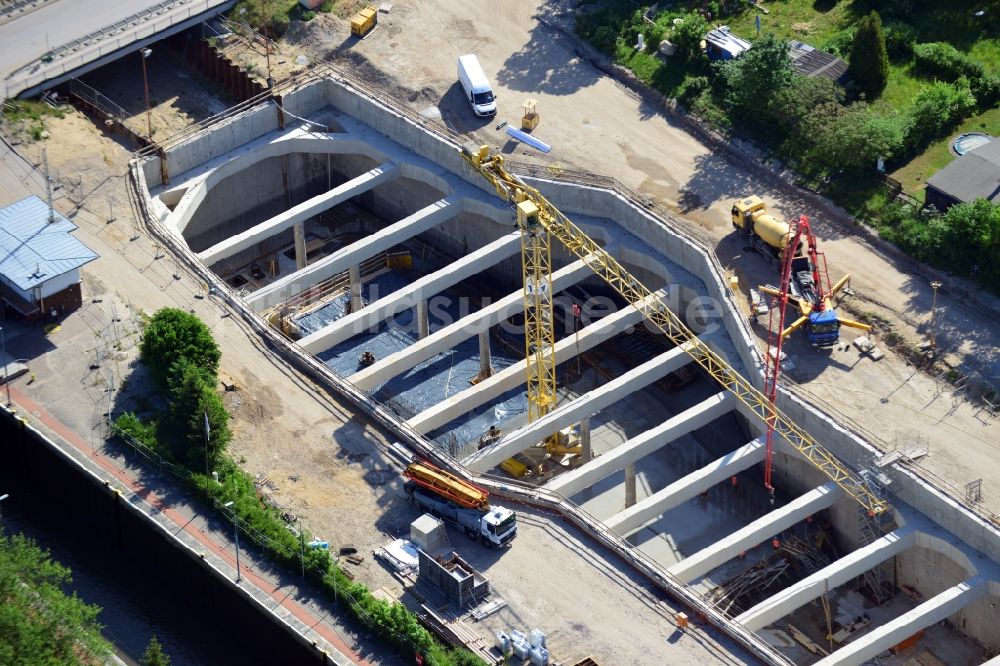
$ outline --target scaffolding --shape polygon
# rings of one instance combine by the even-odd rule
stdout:
[[[893,597],[893,586],[892,579],[894,558],[890,558],[865,572],[858,580],[858,589],[877,605],[881,605]],[[896,527],[894,515],[891,511],[875,513],[868,511],[863,507],[859,507],[859,521],[860,547],[873,543]],[[870,492],[884,502],[889,503],[889,486],[892,482],[887,475],[876,467],[861,470],[860,475],[865,481]]]

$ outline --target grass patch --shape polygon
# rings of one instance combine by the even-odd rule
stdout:
[[[968,132],[984,132],[995,137],[1000,136],[1000,108],[995,108],[968,119],[947,137],[932,144],[921,154],[890,175],[903,185],[904,192],[922,201],[924,193],[924,185],[927,179],[954,159],[955,155],[951,150],[952,141],[956,135]]]

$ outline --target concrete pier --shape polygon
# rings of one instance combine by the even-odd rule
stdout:
[[[429,334],[429,329],[428,306],[426,298],[420,298],[415,307],[416,313],[417,333],[418,339],[425,339]]]
[[[362,286],[360,274],[360,265],[356,263],[350,265],[348,268],[350,301],[350,309],[351,313],[360,312],[364,306],[362,296]]]
[[[303,270],[307,265],[307,252],[306,248],[304,223],[300,222],[293,225],[294,245],[296,266],[296,270]]]
[[[237,234],[197,254],[202,261],[210,265],[232,256],[270,237],[304,222],[308,219],[395,178],[399,173],[394,164],[388,163],[379,166],[323,194],[318,195],[300,204],[241,233]]]
[[[608,476],[623,469],[627,464],[637,461],[732,410],[736,401],[730,393],[723,391],[671,418],[659,426],[625,442],[609,452],[575,469],[558,476],[545,485],[548,489],[570,497]]]
[[[484,330],[479,333],[478,337],[480,361],[480,366],[479,377],[484,378],[489,377],[492,373],[491,349],[490,344],[489,330]]]
[[[426,337],[427,322],[426,299],[443,290],[456,284],[517,253],[520,248],[520,234],[515,232],[488,244],[440,270],[417,279],[410,284],[358,310],[352,309],[351,313],[330,323],[299,341],[300,346],[309,352],[315,354],[334,346],[377,325],[391,316],[414,307],[418,308],[418,328],[420,320],[420,303],[423,302],[423,334],[419,337]]]
[[[511,433],[494,444],[477,452],[463,462],[468,468],[477,471],[486,471],[514,455],[542,441],[547,437],[596,413],[687,364],[692,359],[681,346],[668,351],[630,371],[625,373],[602,386],[560,406],[543,417]]]
[[[466,339],[491,327],[523,311],[524,307],[523,291],[519,290],[435,332],[426,338],[399,352],[394,353],[351,376],[352,383],[365,390],[369,390],[411,369],[420,363],[459,344]],[[593,273],[584,261],[580,260],[552,273],[552,288],[556,294]]]
[[[756,440],[692,473],[647,497],[630,508],[604,520],[606,526],[622,535],[626,535],[662,514],[678,506],[704,492],[713,486],[724,481],[733,475],[763,461],[765,450],[764,441]]]
[[[245,300],[258,312],[283,302],[320,282],[346,270],[351,266],[367,259],[454,217],[462,212],[463,206],[461,197],[450,197],[440,200],[387,227],[322,259],[304,269],[286,276],[256,291]]]
[[[723,539],[686,558],[668,569],[669,573],[687,583],[693,582],[744,551],[765,541],[816,512],[829,507],[844,493],[834,482],[829,482],[797,498],[785,506],[774,509],[760,518]]]
[[[514,388],[523,385],[525,380],[526,362],[522,360],[493,375],[475,386],[453,395],[409,420],[407,424],[419,433],[424,434],[439,427]],[[558,341],[553,348],[556,365],[572,358],[578,351],[586,351],[641,321],[643,315],[634,308],[623,308],[580,330],[578,347],[573,336]],[[502,458],[494,464],[499,464]]]

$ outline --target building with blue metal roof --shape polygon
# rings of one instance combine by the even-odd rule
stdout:
[[[80,283],[80,267],[98,258],[96,253],[71,234],[78,227],[35,195],[0,209],[0,296],[5,306],[28,318],[48,314],[59,314],[79,306],[82,302]]]

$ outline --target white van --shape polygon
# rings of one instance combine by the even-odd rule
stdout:
[[[467,54],[458,58],[458,77],[467,98],[477,116],[486,117],[495,115],[496,111],[495,97],[484,72],[475,54]]]

